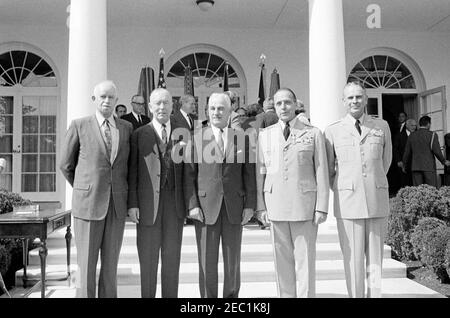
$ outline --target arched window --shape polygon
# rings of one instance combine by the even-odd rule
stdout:
[[[56,72],[49,59],[37,48],[21,43],[7,43],[0,46],[0,157],[5,158],[7,163],[6,170],[0,176],[0,187],[20,194],[26,198],[36,201],[54,201],[59,191],[56,170],[58,135],[58,115],[60,111],[60,94]]]
[[[6,52],[0,55],[0,86],[7,87],[13,86],[19,84],[25,87],[56,87],[57,83],[54,71],[46,61],[41,57],[29,51],[17,50],[11,50],[13,51]]]
[[[173,78],[179,81],[179,85],[174,84],[177,86],[183,86],[184,80],[185,68],[189,65],[192,70],[194,81],[194,88],[204,85],[209,88],[222,88],[225,66],[225,60],[221,57],[211,53],[205,52],[197,52],[188,55],[177,61],[171,68],[168,73],[167,78]],[[230,64],[228,68],[229,84],[229,88],[240,88],[240,81],[235,71]]]
[[[394,57],[383,55],[373,55],[364,59],[357,63],[350,73],[348,80],[359,80],[368,89],[375,89],[379,88],[386,89],[416,89],[416,86],[413,75],[405,65]]]

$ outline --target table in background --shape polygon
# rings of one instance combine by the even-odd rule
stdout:
[[[47,237],[55,231],[67,226],[67,230],[65,236],[67,252],[67,278],[70,277],[70,244],[72,236],[71,231],[71,210],[64,211],[59,209],[47,209],[45,210],[27,213],[12,212],[4,214],[0,214],[0,238],[17,238],[22,239],[23,245],[23,260],[24,270],[23,279],[24,287],[26,286],[27,276],[26,272],[28,263],[28,243],[30,239],[40,238],[40,244],[39,252],[41,269],[41,298],[45,298],[45,293],[46,259],[48,252],[46,244]]]

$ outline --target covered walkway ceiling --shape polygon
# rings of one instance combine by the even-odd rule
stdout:
[[[115,26],[166,27],[209,27],[243,29],[248,28],[289,29],[306,31],[308,27],[308,0],[215,0],[215,6],[208,12],[202,12],[196,5],[194,0],[108,0],[108,24]],[[378,4],[382,9],[382,30],[415,31],[450,32],[450,0],[344,0],[344,18],[346,30],[356,31],[367,30],[366,19],[369,14],[365,10],[369,4]],[[0,0],[0,24],[17,25],[65,25],[67,15],[66,10],[69,0]]]

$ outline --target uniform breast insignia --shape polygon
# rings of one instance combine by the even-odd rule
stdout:
[[[384,136],[384,134],[383,130],[375,128],[373,129],[369,132],[369,136],[382,137]]]
[[[294,135],[293,138],[293,143],[295,144],[299,143],[306,146],[311,145],[314,143],[314,135],[312,132],[308,132],[308,133],[301,135]]]

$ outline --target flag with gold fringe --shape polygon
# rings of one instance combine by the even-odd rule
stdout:
[[[164,77],[164,57],[165,53],[163,49],[161,49],[159,53],[160,55],[160,64],[159,69],[158,86],[156,87],[161,88],[166,88],[166,85]]]

